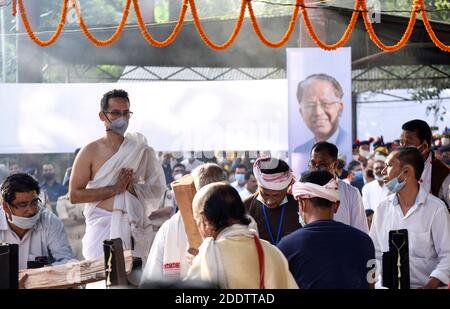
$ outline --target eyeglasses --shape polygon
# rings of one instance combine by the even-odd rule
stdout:
[[[27,202],[20,203],[18,204],[8,203],[8,204],[17,209],[24,210],[29,207],[36,208],[40,208],[42,207],[42,203],[40,199],[38,198],[36,198],[31,201],[27,203]]]
[[[317,108],[319,104],[323,110],[331,110],[341,101],[335,101],[333,102],[321,102],[318,104],[314,102],[306,102],[301,104],[301,107],[306,110],[310,111]]]
[[[110,112],[108,111],[103,111],[103,113],[108,114],[109,114],[114,118],[118,118],[122,116],[126,118],[130,118],[132,116],[133,112],[129,111],[119,112],[121,111],[114,110]]]

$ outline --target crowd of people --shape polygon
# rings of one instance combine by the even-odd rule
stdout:
[[[422,120],[410,120],[399,127],[398,140],[385,144],[382,137],[354,143],[352,159],[343,156],[336,145],[327,141],[315,141],[311,148],[308,169],[295,176],[288,163],[287,155],[275,157],[266,152],[247,152],[191,153],[184,157],[170,153],[156,153],[140,133],[126,133],[131,114],[128,94],[122,90],[113,90],[102,96],[99,118],[107,131],[104,136],[81,148],[72,167],[68,170],[69,188],[56,182],[53,164],[44,164],[42,168],[43,181],[40,185],[34,176],[20,171],[13,171],[1,184],[2,204],[0,211],[0,242],[19,244],[19,265],[21,269],[32,267],[38,259],[46,265],[66,263],[76,258],[93,259],[103,256],[103,240],[121,238],[125,250],[131,250],[134,257],[142,261],[141,287],[154,287],[167,282],[202,282],[218,288],[334,288],[365,289],[383,286],[383,254],[391,249],[390,231],[408,230],[410,288],[433,288],[448,287],[450,282],[450,197],[449,134],[446,128],[441,136],[433,135],[430,126]],[[189,244],[186,226],[170,183],[186,175],[191,174],[197,192],[192,203],[192,212],[203,243],[193,251]],[[84,228],[80,242],[80,254],[74,251],[57,206],[64,196],[72,208],[83,209]],[[42,191],[46,192],[50,207],[46,207],[41,196]]]

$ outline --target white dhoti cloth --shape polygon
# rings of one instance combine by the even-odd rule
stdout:
[[[92,259],[103,256],[103,241],[107,239],[122,238],[124,250],[133,249],[133,256],[140,257],[146,260],[154,235],[149,215],[158,208],[160,200],[166,188],[164,173],[157,159],[154,150],[148,145],[144,135],[137,133],[127,133],[119,149],[97,172],[93,180],[88,183],[87,188],[98,188],[113,185],[117,182],[118,176],[122,168],[133,168],[133,187],[137,197],[126,191],[114,197],[112,213],[103,209],[96,207],[101,201],[85,204],[84,214],[86,219],[86,233],[82,240],[83,248],[83,256],[87,259]],[[132,248],[132,237],[134,241],[134,248]]]

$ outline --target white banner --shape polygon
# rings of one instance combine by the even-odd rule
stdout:
[[[130,120],[129,131],[137,131],[143,133],[154,148],[159,151],[220,150],[287,150],[287,80],[264,80],[258,81],[172,82],[129,83],[113,84],[0,84],[0,153],[54,153],[71,152],[104,135],[104,126],[98,116],[100,109],[100,99],[105,92],[115,88],[125,89],[129,94],[131,103],[130,110],[135,112]]]

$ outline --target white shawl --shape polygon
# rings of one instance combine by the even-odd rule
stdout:
[[[112,215],[109,215],[96,207],[101,201],[90,203],[86,203],[84,213],[86,220],[86,234],[83,240],[83,255],[88,259],[94,258],[103,255],[102,243],[108,233],[95,228],[96,223],[103,231],[109,224],[109,239],[122,238],[124,249],[131,249],[131,236],[134,240],[134,247],[133,256],[146,258],[154,236],[153,229],[148,218],[151,212],[156,209],[166,187],[164,174],[162,168],[157,159],[154,150],[148,146],[146,138],[141,133],[127,133],[119,149],[110,159],[106,161],[96,174],[93,180],[88,183],[87,188],[99,188],[115,184],[122,168],[133,168],[133,187],[138,198],[126,191],[115,196]]]

